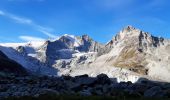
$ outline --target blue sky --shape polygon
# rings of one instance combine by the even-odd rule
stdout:
[[[168,0],[0,0],[0,42],[21,42],[37,40],[41,40],[51,38],[56,38],[64,34],[71,34],[81,36],[79,35],[87,34],[93,38],[93,39],[103,43],[107,42],[109,40],[124,27],[128,25],[131,25],[135,27],[151,33],[157,36],[162,36],[166,38],[170,38],[170,1]]]

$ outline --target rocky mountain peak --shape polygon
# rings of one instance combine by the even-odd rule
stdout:
[[[103,44],[101,44],[96,41],[95,41],[89,36],[85,34],[85,35],[80,36],[82,37],[77,37],[80,42],[80,47],[79,45],[76,49],[79,51],[84,52],[97,52],[102,45]]]
[[[136,28],[130,25],[126,26],[128,27],[123,28],[124,31],[131,31],[136,29]]]
[[[118,47],[124,47],[126,48],[128,47],[137,48],[135,49],[141,52],[144,52],[148,50],[150,50],[154,48],[159,47],[162,45],[164,45],[164,38],[158,37],[156,37],[147,32],[145,32],[132,26],[128,26],[124,28],[109,41],[100,51],[99,49],[99,55],[101,55],[105,54],[109,52],[115,47],[117,48]]]
[[[82,35],[82,40],[84,41],[88,41],[93,40],[89,37],[91,36],[89,36],[85,34],[86,35]]]
[[[123,39],[129,37],[139,36],[141,32],[141,30],[137,29],[132,26],[128,26],[124,28],[117,34],[118,39]]]

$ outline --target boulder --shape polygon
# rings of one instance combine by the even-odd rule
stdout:
[[[84,74],[84,75],[75,76],[75,78],[85,78],[89,77],[88,74]]]
[[[159,86],[155,86],[145,91],[144,94],[145,97],[163,97],[165,94]]]
[[[58,91],[51,89],[40,89],[36,95],[34,95],[38,97],[40,95],[58,95],[60,93]]]
[[[83,74],[85,75],[75,76],[74,81],[74,82],[79,84],[83,86],[83,85],[88,86],[92,86],[90,85],[94,84],[97,79],[95,78],[88,77],[88,75],[87,74]]]
[[[111,81],[109,77],[105,74],[101,74],[97,75],[97,81],[95,81],[99,84],[103,84],[101,85],[107,84],[111,84]]]
[[[83,96],[88,96],[92,95],[92,94],[89,89],[85,89],[87,90],[83,90],[78,93]]]

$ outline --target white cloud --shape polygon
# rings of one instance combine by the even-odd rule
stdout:
[[[28,42],[35,41],[44,41],[45,39],[37,37],[29,36],[19,36],[20,39]]]
[[[32,20],[25,18],[24,18],[17,16],[9,14],[8,13],[9,18],[10,18],[14,20],[19,23],[26,24],[32,24],[33,23]]]
[[[48,36],[48,37],[53,39],[58,38],[58,36],[51,34],[51,33],[44,30],[39,30],[39,31]]]
[[[0,15],[1,15],[10,19],[11,19],[16,22],[22,24],[28,25],[32,27],[36,30],[42,33],[50,38],[53,38],[58,37],[50,32],[53,32],[54,30],[54,29],[41,26],[42,25],[37,24],[32,20],[31,19],[18,16],[15,15],[10,13],[4,12],[1,10],[0,11]]]
[[[0,10],[0,15],[4,15],[4,12]]]

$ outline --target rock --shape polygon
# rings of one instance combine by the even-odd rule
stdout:
[[[144,94],[145,97],[163,97],[165,94],[159,86],[155,86],[145,91]]]
[[[146,84],[150,83],[149,82],[149,80],[145,78],[142,78],[138,79],[137,83]]]
[[[8,89],[7,85],[0,85],[0,91],[2,92],[6,92]]]
[[[84,88],[83,85],[79,84],[77,84],[71,87],[72,92],[73,91],[76,92],[80,91]]]
[[[168,90],[165,90],[166,95],[169,99],[170,97],[170,89],[166,89]]]
[[[78,93],[83,96],[89,96],[93,94],[89,91],[91,90],[83,90]]]
[[[10,94],[6,92],[0,92],[0,100],[4,100],[2,99],[10,96]]]
[[[121,88],[125,88],[129,86],[128,85],[126,82],[120,82],[119,84]]]
[[[37,84],[37,80],[35,79],[29,79],[31,80],[27,80],[27,84]]]
[[[141,97],[143,95],[138,92],[134,91],[133,91],[129,93],[130,97]]]
[[[131,85],[133,84],[131,83],[133,82],[129,81],[127,82],[126,82],[128,86]]]
[[[77,76],[74,78],[74,82],[79,84],[82,85],[90,86],[95,83],[95,81],[98,79],[94,78],[88,77],[88,75],[84,74],[86,75]]]
[[[30,94],[33,96],[37,95],[37,93],[38,93],[40,88],[32,88]]]
[[[110,90],[110,86],[106,84],[107,85],[103,85],[103,90],[102,90],[104,94],[108,93]]]
[[[65,80],[71,80],[73,78],[71,76],[67,75],[62,75],[62,78]]]
[[[110,91],[110,95],[113,96],[124,96],[124,91],[121,89],[113,89]]]
[[[15,91],[17,92],[12,93],[12,96],[17,97],[25,96],[29,96],[30,95],[28,91],[22,91],[24,92],[19,91]]]
[[[103,89],[103,86],[101,85],[96,85],[92,90],[92,94],[97,95],[103,95],[103,91],[102,93]]]
[[[100,84],[111,84],[111,81],[109,77],[105,74],[101,74],[97,75],[97,83]]]
[[[75,78],[85,78],[90,77],[86,74],[83,75],[75,76]]]
[[[163,88],[166,89],[170,89],[170,83],[167,83],[163,85]]]
[[[148,90],[149,87],[147,85],[139,84],[134,84],[129,87],[130,89],[130,90],[144,94],[143,93],[147,90]]]
[[[59,95],[59,92],[55,90],[51,89],[40,89],[39,91],[35,96],[43,95],[47,94],[52,95]]]
[[[86,59],[87,61],[87,57],[85,56],[80,56],[80,57],[77,61],[77,63],[82,63],[83,64]]]
[[[23,55],[27,55],[27,54],[26,50],[24,46],[19,46],[16,48],[17,52],[21,53]]]
[[[110,90],[119,89],[120,89],[120,84],[116,83],[112,84],[111,84],[110,88],[112,89]]]

